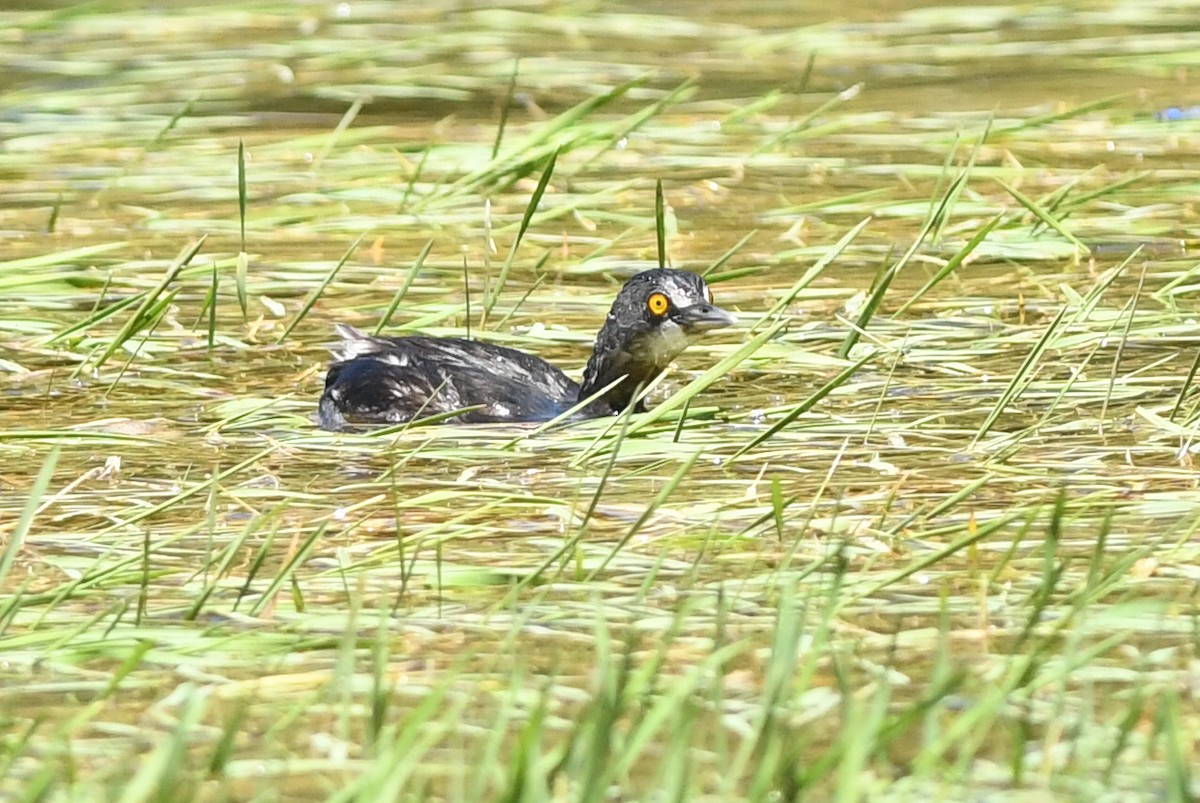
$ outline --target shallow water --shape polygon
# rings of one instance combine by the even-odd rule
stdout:
[[[77,770],[55,793],[80,799],[114,797],[144,748],[142,731],[171,733],[190,693],[208,695],[199,722],[241,734],[233,760],[209,790],[238,800],[290,784],[289,799],[320,798],[382,766],[366,735],[378,644],[400,692],[382,720],[396,726],[441,682],[458,700],[417,772],[428,798],[475,799],[460,769],[477,763],[509,694],[550,699],[546,743],[562,745],[597,688],[610,636],[670,681],[711,660],[695,717],[693,798],[745,799],[747,787],[730,762],[766,699],[782,597],[797,584],[812,664],[779,704],[819,757],[851,720],[817,715],[823,693],[844,701],[874,694],[880,666],[891,672],[890,713],[916,710],[950,650],[966,681],[937,711],[949,729],[963,700],[983,699],[1011,659],[1065,655],[1056,712],[1037,707],[1039,688],[971,731],[974,770],[931,756],[937,728],[917,728],[872,755],[874,777],[1006,790],[1156,789],[1170,762],[1131,746],[1111,767],[1079,761],[1058,775],[1010,775],[1015,732],[1046,749],[1111,741],[1136,687],[1149,696],[1189,684],[1194,647],[1195,397],[1184,388],[1195,353],[1197,121],[1157,121],[1156,111],[1199,103],[1189,79],[1199,38],[1188,4],[751,4],[725,3],[390,3],[17,7],[0,10],[0,526],[10,546],[0,570],[0,714],[17,734],[39,718],[58,724],[89,700],[105,701],[60,730],[22,737],[1,790],[20,790],[69,748]],[[662,179],[672,265],[704,271],[751,231],[758,232],[713,275],[716,298],[747,323],[691,349],[651,399],[659,403],[749,339],[796,281],[864,217],[870,225],[783,309],[786,327],[691,401],[689,416],[597,423],[543,432],[527,427],[422,427],[367,438],[324,435],[312,425],[334,320],[374,329],[428,241],[431,252],[389,318],[389,330],[463,335],[469,320],[473,335],[534,351],[577,375],[620,280],[655,263],[654,181]],[[838,355],[880,273],[906,253],[985,128],[989,133],[945,222],[894,278],[854,350]],[[167,289],[177,293],[100,365],[96,364],[176,258],[203,235],[204,244]],[[547,155],[561,146],[556,171],[489,315],[482,316]],[[621,761],[624,795],[657,786],[667,730]],[[993,216],[1005,214],[965,265],[898,312]],[[247,267],[239,280],[238,141],[245,143]],[[561,128],[554,117],[633,78],[641,83]],[[182,780],[208,760],[213,734],[189,730]],[[861,355],[871,361],[802,413],[795,409]],[[495,169],[490,157],[515,64],[515,92]],[[488,795],[501,788],[502,761],[479,775]],[[791,410],[797,417],[770,438],[741,451]],[[730,660],[714,658],[724,638],[746,649]],[[27,503],[45,461],[54,460],[46,486]],[[127,298],[111,318],[72,328]],[[212,326],[204,303],[219,276]],[[815,623],[830,592],[828,633]]]

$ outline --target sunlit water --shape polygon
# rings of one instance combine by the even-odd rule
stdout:
[[[25,607],[5,631],[10,638],[78,625],[110,606],[111,639],[58,641],[49,657],[105,678],[137,638],[158,639],[159,663],[134,672],[146,690],[118,693],[113,720],[129,719],[181,682],[161,666],[188,665],[186,677],[266,678],[291,703],[310,689],[282,676],[332,666],[352,598],[398,606],[396,661],[431,684],[457,655],[464,671],[507,680],[511,654],[563,688],[587,688],[597,610],[625,637],[667,633],[682,598],[699,600],[680,632],[696,639],[712,636],[716,588],[730,584],[739,636],[769,646],[777,587],[845,545],[852,596],[838,612],[844,649],[925,680],[933,638],[895,645],[894,634],[952,627],[982,676],[1028,618],[1027,598],[1042,579],[1044,522],[1060,488],[1070,511],[1057,555],[1074,560],[1061,585],[1080,587],[1104,516],[1114,514],[1103,559],[1146,550],[1111,602],[1146,602],[1149,616],[1120,616],[1128,653],[1090,666],[1137,664],[1137,650],[1179,648],[1165,669],[1185,667],[1192,642],[1158,603],[1190,600],[1196,491],[1191,464],[1193,399],[1178,401],[1196,349],[1194,292],[1197,123],[1154,116],[1200,103],[1189,77],[1199,38],[1189,6],[1135,4],[1060,6],[769,3],[392,4],[384,2],[205,8],[181,3],[104,13],[23,5],[0,13],[0,531],[11,532],[50,448],[63,449],[5,589],[53,595],[98,567],[123,566],[83,591]],[[389,322],[441,334],[473,334],[534,351],[577,375],[621,278],[655,263],[654,181],[665,187],[671,263],[703,271],[754,229],[757,234],[717,272],[716,297],[752,326],[859,220],[872,222],[789,306],[781,334],[695,399],[687,427],[668,417],[625,442],[609,470],[601,422],[544,434],[517,427],[429,428],[378,439],[325,437],[312,424],[334,320],[372,329],[396,296],[426,241],[434,245]],[[564,145],[555,174],[493,310],[480,319],[544,162],[484,179],[513,70],[517,79],[500,153],[532,152],[554,116],[629,79],[641,84],[550,137]],[[878,357],[774,437],[738,457],[736,452],[850,364],[837,356],[879,275],[905,253],[985,128],[991,130],[948,220],[897,275],[850,358]],[[95,363],[138,305],[75,333],[89,315],[155,286],[175,257],[205,236],[154,331],[139,330],[99,368]],[[688,354],[652,399],[660,402],[751,336],[745,331],[717,334]],[[49,682],[35,667],[57,637],[10,644],[4,674],[17,686]],[[1007,215],[965,265],[898,316],[894,314],[990,219]],[[245,314],[238,293],[238,142],[246,144]],[[883,580],[989,523],[995,534],[888,585]],[[56,717],[77,688],[13,703],[10,718]],[[225,616],[250,616],[269,635],[216,649]],[[760,688],[764,667],[757,657],[730,675],[730,699]],[[265,748],[324,758],[326,748],[281,732]],[[292,332],[282,336],[360,234],[363,240]],[[131,750],[124,737],[79,732],[77,744]],[[215,267],[220,279],[213,345],[204,305]],[[651,499],[694,457],[683,482],[642,520]],[[138,603],[144,543],[152,546],[150,598]],[[268,584],[304,548],[295,586]],[[646,121],[635,116],[688,81],[692,85]],[[495,713],[485,701],[463,718],[486,729]],[[241,691],[261,724],[276,716],[260,698]],[[662,671],[681,672],[699,658],[682,649]],[[132,622],[139,604],[158,630],[149,636]],[[1026,374],[1024,366],[1053,323],[1053,339]],[[1078,631],[1086,644],[1112,631],[1092,623]],[[457,745],[441,756],[450,767],[472,753]],[[505,640],[514,619],[541,628]],[[1088,299],[1126,259],[1122,273],[1087,307]],[[524,590],[512,586],[549,565],[549,573]],[[697,733],[722,733],[716,714]]]

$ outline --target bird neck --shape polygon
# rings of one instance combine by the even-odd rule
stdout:
[[[579,395],[580,400],[588,398],[615,381],[621,379],[593,403],[610,408],[613,413],[620,412],[630,405],[637,393],[660,374],[669,364],[670,358],[664,362],[658,359],[659,355],[643,347],[647,333],[640,327],[621,327],[611,313],[597,336],[593,352],[585,369]]]

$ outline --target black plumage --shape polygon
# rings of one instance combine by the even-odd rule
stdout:
[[[336,325],[342,340],[329,369],[319,407],[320,426],[335,431],[356,423],[399,423],[418,417],[463,411],[453,419],[466,423],[543,421],[553,418],[612,384],[610,388],[577,413],[586,418],[615,414],[628,406],[639,388],[656,378],[700,332],[735,324],[736,318],[713,304],[710,291],[701,277],[685,270],[659,269],[635,274],[621,288],[599,333],[580,385],[543,359],[511,348],[471,340],[417,336],[391,338],[370,336],[346,325]]]

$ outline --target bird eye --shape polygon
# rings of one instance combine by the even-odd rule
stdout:
[[[668,298],[662,293],[655,293],[650,295],[647,301],[647,309],[654,315],[659,316],[665,314],[669,306]]]

